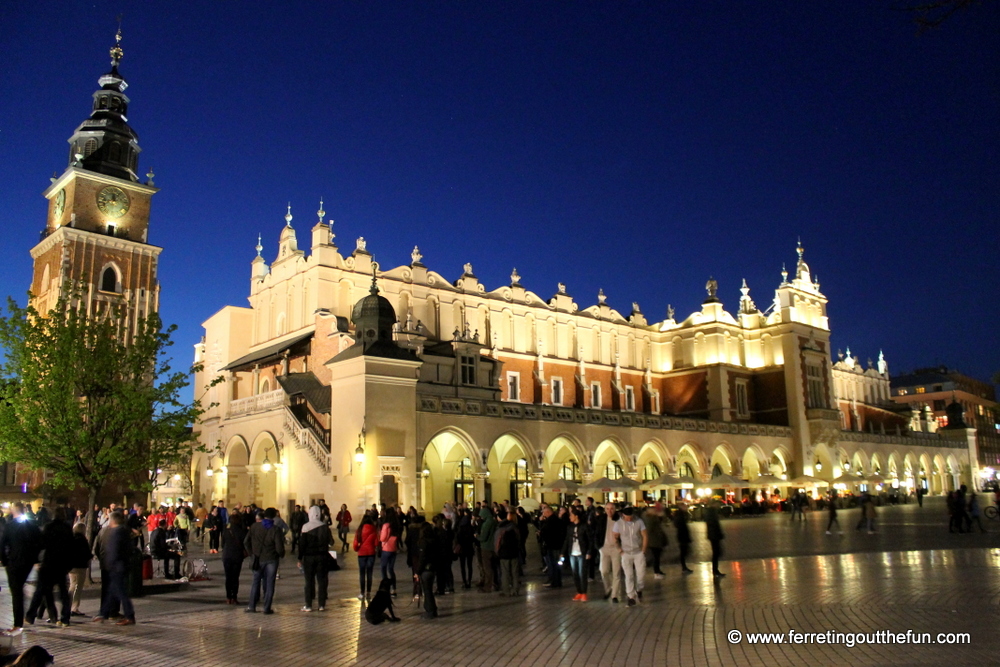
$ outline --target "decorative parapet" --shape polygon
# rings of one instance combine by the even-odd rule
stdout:
[[[227,418],[231,418],[279,409],[283,407],[287,404],[287,395],[283,388],[277,390],[241,399],[234,400],[229,403]]]
[[[792,431],[789,427],[749,423],[725,422],[655,415],[588,409],[455,398],[445,398],[428,395],[418,395],[418,411],[428,413],[496,417],[505,419],[528,420],[588,424],[635,428],[643,428],[774,437],[791,437]]]
[[[967,441],[950,439],[942,437],[936,433],[912,433],[907,435],[877,434],[868,432],[848,431],[841,431],[839,441],[846,441],[875,444],[891,444],[915,447],[923,447],[967,449],[968,445]]]

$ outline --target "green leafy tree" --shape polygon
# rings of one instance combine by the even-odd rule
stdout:
[[[0,343],[6,355],[0,367],[0,459],[47,471],[52,485],[68,488],[83,487],[88,491],[88,535],[95,519],[91,510],[104,486],[111,478],[148,478],[148,470],[176,464],[190,446],[190,427],[203,411],[198,400],[186,404],[179,395],[188,384],[189,373],[173,371],[166,355],[174,325],[164,330],[156,313],[139,319],[131,329],[125,311],[112,305],[90,316],[80,308],[79,292],[68,287],[55,307],[43,316],[30,306],[23,308],[9,298],[7,313],[0,313]]]

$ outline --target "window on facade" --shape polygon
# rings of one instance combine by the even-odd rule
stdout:
[[[530,495],[530,485],[528,481],[528,465],[526,459],[520,459],[512,466],[510,476],[510,490],[511,500],[516,502],[522,500]]]
[[[83,152],[84,158],[89,157],[97,148],[97,141],[94,139],[90,139],[85,142]]]
[[[559,478],[563,480],[576,481],[580,480],[579,466],[577,462],[571,459],[563,464],[559,472]]]
[[[898,389],[897,394],[901,396],[903,396],[907,395],[907,390],[904,388],[900,389]]]
[[[712,478],[722,476],[723,472],[719,464],[715,464],[712,469]]]
[[[461,374],[461,381],[463,385],[476,385],[476,358],[469,356],[460,356]]]
[[[688,461],[680,464],[678,468],[678,472],[681,477],[695,478],[695,473],[692,465]]]
[[[827,407],[827,403],[824,393],[824,386],[822,370],[818,365],[812,365],[810,364],[806,366],[807,380],[807,389],[808,407],[813,408],[823,408]]]
[[[456,466],[455,473],[455,479],[458,481],[472,481],[472,470],[470,458],[465,458]]]
[[[635,399],[634,388],[631,386],[627,386],[625,389],[625,411],[635,411]]]
[[[113,268],[107,266],[102,274],[100,290],[107,292],[117,292],[117,275]]]
[[[661,474],[659,469],[654,462],[648,462],[643,468],[643,481],[646,482],[652,481],[658,478]]]
[[[736,395],[736,408],[737,416],[741,418],[748,418],[750,415],[748,397],[748,385],[746,380],[738,380],[735,385]]]
[[[591,408],[599,408],[602,406],[601,393],[601,387],[600,383],[591,383]]]
[[[520,401],[520,396],[519,373],[513,372],[508,372],[507,375],[508,400],[515,401]]]
[[[551,383],[551,401],[553,405],[563,405],[563,380],[560,378],[552,378]]]
[[[921,394],[925,393],[925,387],[920,386],[922,387],[916,387],[916,392],[917,394]]]
[[[652,411],[654,414],[658,414],[661,412],[660,403],[660,396],[658,391],[652,393]]]
[[[621,465],[617,461],[613,460],[608,462],[605,469],[605,477],[611,480],[616,480],[622,478],[624,475]]]

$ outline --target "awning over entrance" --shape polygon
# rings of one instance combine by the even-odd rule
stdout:
[[[225,366],[222,370],[235,370],[253,364],[259,363],[277,356],[281,353],[306,340],[312,338],[314,332],[309,332],[271,345],[248,354]]]

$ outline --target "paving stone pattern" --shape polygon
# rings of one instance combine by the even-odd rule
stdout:
[[[207,555],[213,580],[192,584],[188,590],[137,599],[137,626],[121,627],[80,622],[64,630],[38,624],[13,642],[17,650],[39,643],[57,657],[57,664],[79,667],[134,667],[297,665],[668,665],[889,665],[996,664],[1000,641],[996,640],[1000,605],[1000,523],[992,522],[987,534],[949,535],[941,519],[941,507],[933,505],[882,509],[877,536],[853,531],[856,512],[841,512],[845,535],[825,536],[825,515],[817,512],[796,526],[780,515],[725,521],[728,577],[717,581],[710,576],[702,526],[695,523],[696,573],[683,578],[674,562],[665,563],[666,579],[656,580],[648,569],[643,601],[632,608],[602,600],[599,581],[592,585],[589,603],[574,603],[570,576],[561,590],[543,589],[537,554],[529,553],[527,584],[522,597],[512,599],[465,590],[439,599],[440,619],[424,621],[403,589],[409,590],[408,572],[396,567],[402,583],[396,609],[404,622],[371,627],[362,619],[354,557],[344,556],[345,570],[331,574],[331,598],[326,612],[302,613],[302,580],[291,560],[283,563],[273,615],[251,614],[223,603],[221,562]],[[932,632],[970,632],[970,645],[858,645],[729,643],[727,632],[758,632]],[[10,625],[10,599],[2,580],[0,622]],[[97,610],[96,590],[88,590],[82,607],[87,613]],[[241,595],[249,592],[249,569],[245,567]]]

